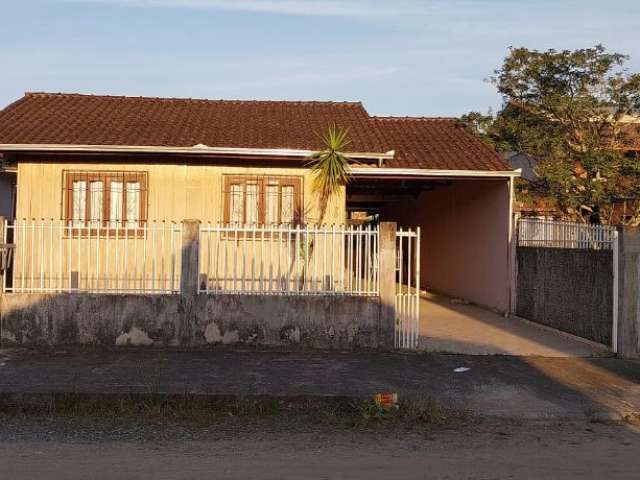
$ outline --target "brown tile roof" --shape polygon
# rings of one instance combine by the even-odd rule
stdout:
[[[624,149],[631,152],[640,152],[640,122],[626,124],[622,129],[623,135]]]
[[[322,147],[318,136],[331,122],[348,129],[352,140],[351,151],[381,153],[394,149],[397,156],[386,166],[399,168],[452,169],[459,170],[509,170],[507,164],[493,151],[453,119],[370,117],[360,102],[247,101],[105,96],[70,94],[27,93],[24,97],[0,111],[0,144],[47,144],[188,147],[201,144],[213,147],[289,148],[315,150]]]
[[[388,167],[470,170],[510,170],[503,158],[466,129],[459,120],[452,118],[381,117],[372,117],[371,122],[376,125],[376,130],[381,132],[384,139],[384,144],[390,149],[395,149],[396,153],[394,160],[388,162]]]

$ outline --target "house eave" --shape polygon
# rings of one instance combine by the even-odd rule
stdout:
[[[57,153],[97,153],[120,154],[124,153],[139,154],[164,154],[197,155],[247,157],[276,157],[307,158],[317,152],[313,150],[280,148],[250,148],[228,147],[211,147],[203,145],[197,145],[189,147],[141,146],[101,145],[43,144],[0,144],[0,152],[15,153],[44,153],[48,152]],[[353,159],[374,161],[380,164],[387,160],[393,159],[394,151],[380,153],[376,152],[348,152],[348,156]]]
[[[430,169],[384,168],[357,167],[350,170],[354,177],[367,178],[411,178],[415,179],[424,178],[441,178],[445,179],[456,178],[513,178],[521,176],[521,169],[500,171],[480,170],[452,170]]]

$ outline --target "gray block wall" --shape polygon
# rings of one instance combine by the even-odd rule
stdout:
[[[612,341],[613,303],[613,255],[611,251],[597,250],[526,247],[519,246],[516,251],[517,259],[517,297],[516,312],[518,316],[609,346]]]

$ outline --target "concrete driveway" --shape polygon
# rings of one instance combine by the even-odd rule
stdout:
[[[507,318],[488,310],[472,305],[459,304],[447,297],[427,293],[421,301],[419,348],[426,351],[479,355],[512,355],[562,357],[583,357],[607,355],[610,351],[605,347],[557,332],[514,317]]]

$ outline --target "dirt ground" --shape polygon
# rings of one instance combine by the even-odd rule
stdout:
[[[232,421],[208,427],[153,425],[106,425],[75,421],[71,423],[8,417],[0,423],[0,477],[15,480],[39,478],[56,479],[278,479],[526,479],[637,479],[640,474],[640,431],[628,426],[580,422],[571,423],[484,421],[414,430],[376,428],[361,430],[322,425],[293,425],[280,421],[236,424]]]

